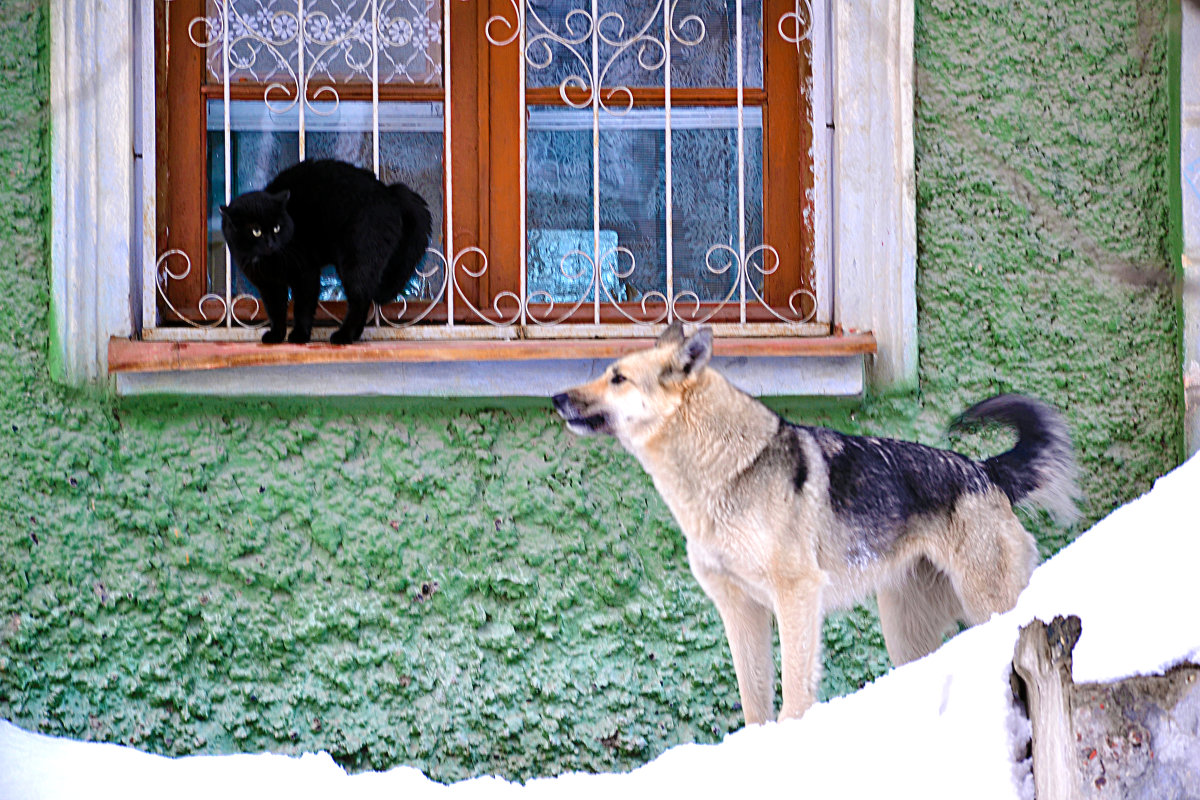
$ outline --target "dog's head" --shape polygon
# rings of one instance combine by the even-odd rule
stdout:
[[[644,439],[677,410],[687,389],[696,381],[710,359],[712,351],[712,331],[705,327],[688,336],[684,335],[682,324],[676,320],[659,338],[652,348],[627,355],[610,365],[599,378],[553,397],[554,406],[572,432],[583,435],[613,434],[627,446]]]

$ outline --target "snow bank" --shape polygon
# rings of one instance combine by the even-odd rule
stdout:
[[[1073,652],[1073,676],[1076,682],[1109,681],[1133,675],[1159,673],[1183,661],[1200,663],[1200,510],[1200,453],[1178,468],[1157,480],[1152,491],[1115,511],[1037,569],[1012,614],[1024,622],[1035,616],[1047,621],[1055,614],[1077,614],[1084,624],[1081,637]]]
[[[486,777],[443,786],[411,768],[348,776],[324,753],[296,758],[270,754],[165,758],[114,745],[79,742],[36,735],[0,720],[0,798],[7,800],[57,800],[69,798],[239,798],[244,797],[333,798],[490,798],[687,796],[718,797],[781,789],[839,797],[899,796],[1011,800],[1030,796],[1029,764],[1016,761],[1029,739],[1028,723],[1013,711],[1007,677],[1018,631],[1029,619],[1075,613],[1083,620],[1083,633],[1075,651],[1074,674],[1077,681],[1111,680],[1129,675],[1155,673],[1182,661],[1200,662],[1200,623],[1196,623],[1196,565],[1200,563],[1200,459],[1199,455],[1157,482],[1153,491],[1116,511],[1037,570],[1014,610],[960,635],[926,658],[897,669],[857,693],[812,707],[802,720],[756,727],[730,735],[719,745],[682,745],[627,775],[571,774],[518,785]]]

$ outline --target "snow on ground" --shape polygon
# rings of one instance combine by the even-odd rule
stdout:
[[[729,797],[774,789],[840,797],[1025,798],[1032,796],[1029,762],[1019,762],[1029,738],[1029,723],[1012,709],[1008,677],[1018,629],[1031,619],[1073,613],[1082,617],[1083,633],[1073,655],[1076,681],[1097,681],[1158,672],[1183,661],[1200,662],[1200,623],[1196,623],[1196,565],[1200,563],[1200,455],[1158,481],[1151,492],[1116,511],[1038,569],[1014,610],[959,635],[929,657],[894,670],[855,694],[812,707],[803,719],[741,730],[717,745],[681,745],[629,774],[572,774],[518,784],[482,777],[444,787],[411,768],[347,776],[326,753],[293,757],[271,754],[164,758],[124,747],[40,736],[0,721],[0,799],[9,800],[140,798],[362,798],[590,798],[665,796]]]

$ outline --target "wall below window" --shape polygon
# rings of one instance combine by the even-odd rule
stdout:
[[[488,773],[520,777],[571,770],[630,769],[677,741],[714,741],[739,723],[732,669],[717,616],[690,576],[677,528],[638,465],[612,442],[569,438],[544,404],[109,398],[106,394],[62,388],[49,377],[47,6],[34,0],[15,0],[0,19],[0,401],[0,718],[44,732],[127,743],[162,753],[326,750],[354,769],[412,764],[443,780]],[[969,0],[921,0],[916,19],[920,386],[917,392],[842,403],[786,403],[779,408],[797,421],[947,445],[944,424],[968,404],[997,391],[1031,392],[1064,408],[1079,448],[1085,521],[1066,533],[1027,517],[1048,555],[1080,528],[1148,487],[1182,457],[1178,306],[1168,276],[1166,3],[1039,1],[999,12]],[[849,691],[887,667],[870,612],[860,610],[827,623],[825,696]],[[999,435],[956,439],[953,445],[977,455],[1006,445]]]

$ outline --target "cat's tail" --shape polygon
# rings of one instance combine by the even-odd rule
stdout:
[[[403,235],[381,277],[378,291],[373,300],[380,304],[389,302],[402,292],[415,272],[427,249],[432,230],[432,215],[423,197],[401,182],[388,187],[400,205],[403,221]]]

